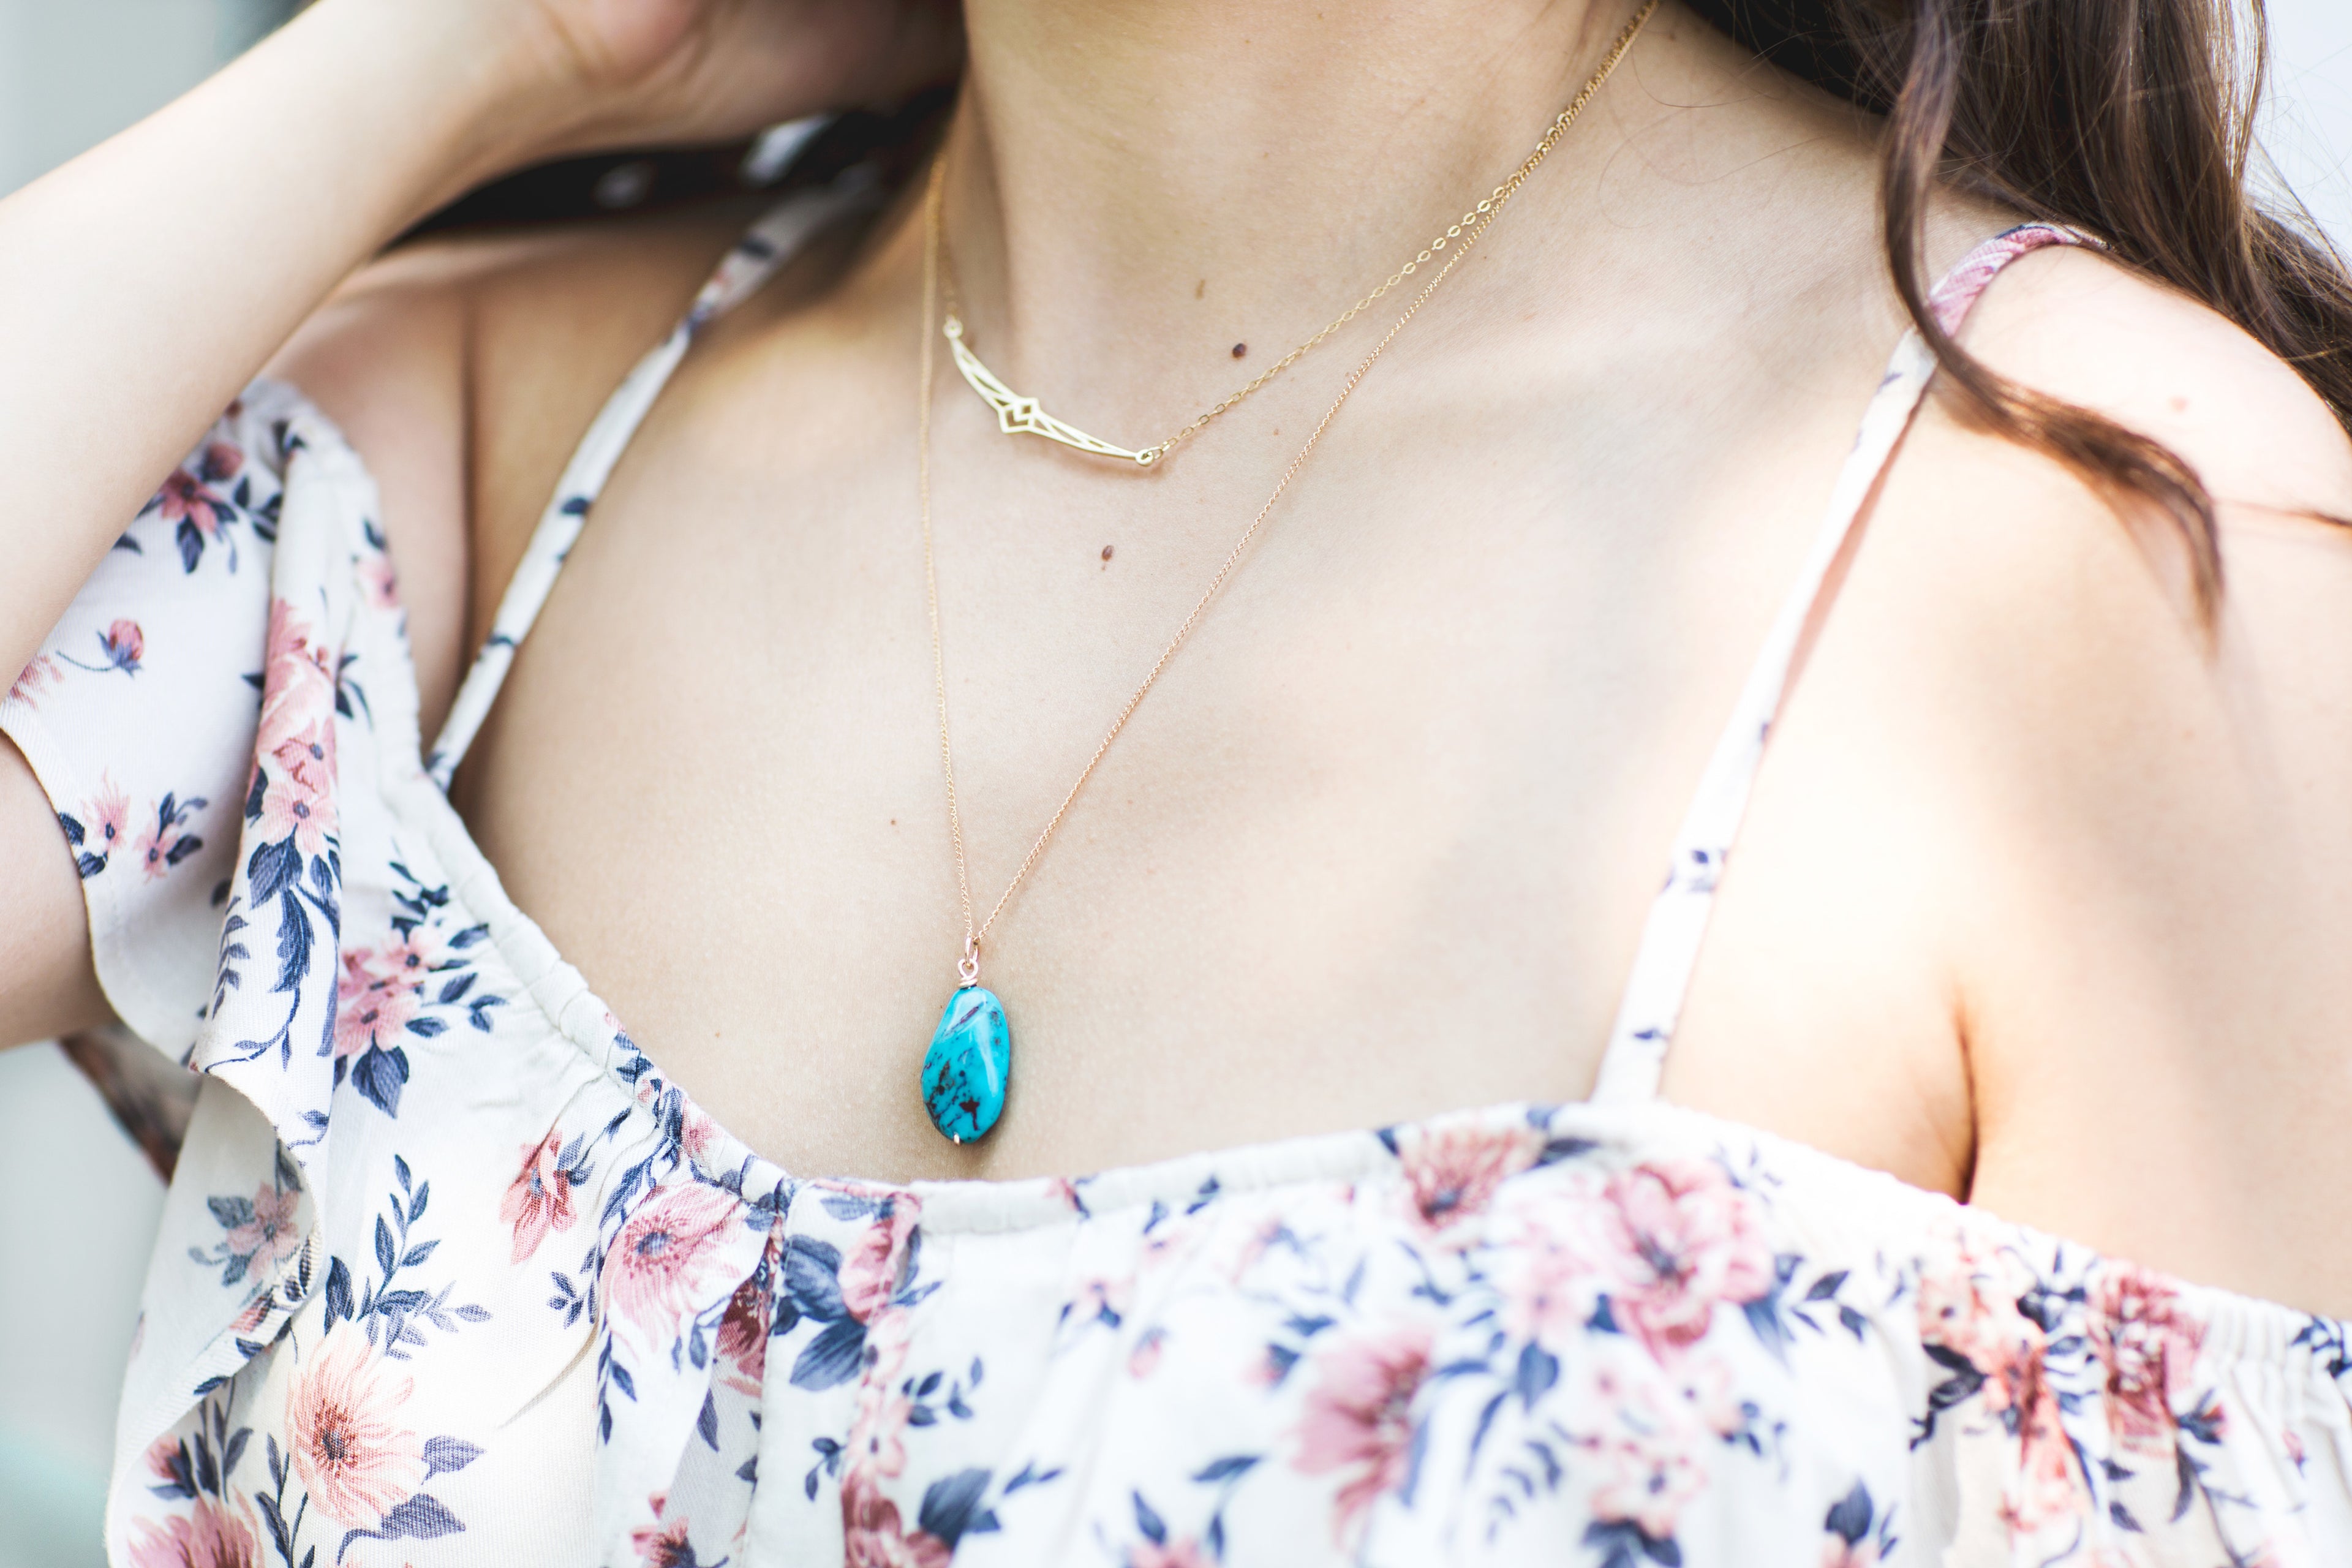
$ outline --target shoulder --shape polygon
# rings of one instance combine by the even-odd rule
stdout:
[[[765,203],[755,198],[633,218],[427,238],[400,247],[355,274],[278,353],[266,374],[296,385],[343,429],[378,482],[430,724],[453,693],[472,629],[485,623],[502,583],[570,449],[630,364],[677,321],[711,267]]]
[[[1961,329],[1961,343],[1994,370],[2031,390],[2101,415],[2168,447],[2199,475],[2217,507],[2226,586],[2216,626],[2200,622],[2179,529],[2150,509],[2112,500],[2055,458],[1983,430],[1955,397],[1931,395],[1888,475],[1864,547],[1881,568],[1918,574],[1912,584],[1945,608],[1922,626],[1958,670],[1991,681],[2008,678],[1993,645],[2031,659],[2046,687],[2072,678],[2118,700],[2140,681],[2188,682],[2146,692],[2146,700],[2178,702],[2236,679],[2248,645],[2282,621],[2304,619],[2305,596],[2344,593],[2326,570],[2284,584],[2263,565],[2287,541],[2313,561],[2352,557],[2352,442],[2326,403],[2291,369],[2235,322],[2090,250],[2053,247],[2013,262]]]
[[[2225,587],[2213,626],[2201,622],[2189,584],[2187,549],[2171,520],[2105,496],[2055,459],[1980,429],[1955,399],[1932,395],[1891,472],[1869,529],[1882,565],[1907,565],[1947,610],[1926,624],[1957,679],[2004,683],[2029,661],[2053,721],[2068,730],[2090,722],[2105,705],[2236,700],[2249,680],[2275,700],[2290,687],[2352,679],[2352,439],[2311,386],[2245,331],[2213,310],[2089,250],[2050,248],[2012,263],[1966,322],[1960,341],[1990,367],[2029,389],[2089,410],[2165,446],[2198,474],[2217,508]],[[2168,765],[2210,774],[2213,759],[2170,727],[2146,726],[2104,749],[2110,766],[2139,775]],[[2286,668],[2252,668],[2258,649],[2330,606],[2344,623]],[[2283,552],[2305,563],[2296,574],[2273,569]]]
[[[2352,1301],[2352,1278],[2320,1239],[2352,1213],[2304,1201],[2315,1174],[2342,1192],[2352,1174],[2337,1130],[2352,1109],[2340,1048],[2352,992],[2338,954],[2352,923],[2352,530],[2325,519],[2352,517],[2352,440],[2294,371],[2222,316],[2091,252],[2049,250],[2016,262],[1980,303],[1961,341],[2000,373],[2162,442],[2194,468],[2217,501],[2225,586],[2214,623],[2200,620],[2174,526],[2115,506],[2055,461],[1979,430],[1947,401],[1931,399],[1885,482],[1849,586],[1852,624],[1823,634],[1823,665],[1874,662],[1880,708],[1937,757],[1931,778],[1953,841],[1932,854],[1952,921],[1958,1015],[1979,1103],[1979,1198],[2008,1215],[2174,1271],[2300,1302]]]
[[[1963,343],[1995,368],[2029,386],[2098,412],[2167,445],[2192,464],[2226,512],[2256,509],[2352,515],[2352,439],[2303,377],[2240,326],[2210,308],[2092,250],[2053,247],[2014,263],[1989,292],[1964,329]]]

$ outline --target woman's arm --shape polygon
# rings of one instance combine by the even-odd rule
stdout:
[[[0,552],[11,567],[0,601],[0,670],[19,668],[123,524],[217,413],[343,277],[413,219],[489,175],[535,159],[604,142],[714,137],[917,82],[952,58],[952,26],[944,8],[884,0],[328,0],[181,100],[0,204],[0,473],[7,476]]]
[[[0,472],[8,475],[0,543],[11,569],[0,603],[0,668],[20,668],[127,521],[226,404],[342,276],[413,217],[527,148],[531,126],[512,121],[499,101],[521,85],[516,67],[461,7],[329,0],[246,58],[141,124],[0,203]]]

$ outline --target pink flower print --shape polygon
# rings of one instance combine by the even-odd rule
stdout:
[[[317,640],[310,625],[289,601],[273,597],[267,634],[262,683],[266,707],[276,708],[290,704],[317,705],[322,694],[329,699],[325,706],[331,707],[335,660]]]
[[[275,844],[293,837],[305,856],[317,856],[336,826],[333,794],[336,773],[334,657],[315,642],[307,622],[283,599],[273,599],[265,655],[263,706],[257,740],[256,788],[249,788],[247,816],[260,824],[263,842]]]
[[[262,1560],[252,1525],[231,1516],[224,1506],[208,1498],[197,1498],[186,1512],[173,1514],[161,1524],[142,1521],[130,1548],[130,1568],[257,1568]]]
[[[896,1477],[903,1472],[905,1462],[904,1435],[910,1423],[913,1406],[911,1398],[881,1382],[870,1380],[860,1386],[859,1401],[847,1447],[856,1469],[885,1477]]]
[[[93,665],[63,654],[56,656],[62,661],[76,668],[98,673],[119,671],[134,676],[140,671],[144,649],[143,634],[138,623],[129,619],[115,619],[106,629],[96,634],[100,651],[100,662]]]
[[[888,1477],[901,1473],[905,1461],[903,1435],[911,1421],[912,1401],[898,1390],[911,1340],[911,1315],[901,1310],[883,1313],[869,1326],[866,1347],[867,1361],[846,1445],[852,1468]]]
[[[187,1466],[184,1442],[167,1435],[157,1439],[151,1445],[144,1457],[148,1471],[155,1479],[165,1482],[179,1481]]]
[[[99,854],[108,854],[126,831],[129,802],[127,795],[106,775],[102,773],[100,792],[85,808],[85,828]]]
[[[1590,1443],[1600,1476],[1589,1505],[1595,1520],[1603,1523],[1631,1523],[1650,1542],[1671,1541],[1677,1531],[1680,1510],[1706,1489],[1706,1473],[1697,1453],[1698,1436],[1675,1423],[1653,1426],[1636,1421],[1621,1421],[1611,1433]]]
[[[153,501],[166,522],[190,521],[207,537],[217,537],[224,522],[233,514],[233,510],[214,488],[233,479],[244,466],[244,453],[230,443],[215,441],[207,445],[194,469],[180,467],[168,478]]]
[[[1493,1279],[1502,1299],[1502,1325],[1516,1341],[1542,1342],[1564,1349],[1580,1335],[1595,1310],[1600,1287],[1588,1257],[1592,1250],[1568,1228],[1600,1201],[1595,1194],[1580,1194],[1570,1202],[1551,1201],[1531,1205],[1519,1217],[1497,1258]]]
[[[102,773],[100,790],[78,813],[59,813],[58,821],[74,850],[79,875],[85,880],[105,871],[126,830],[129,801],[125,793]]]
[[[603,1268],[606,1298],[617,1321],[648,1348],[667,1345],[677,1337],[686,1318],[699,1309],[711,1270],[722,1261],[722,1242],[744,1212],[740,1201],[720,1189],[688,1180],[656,1191],[641,1203],[613,1242]]]
[[[868,1323],[866,1337],[869,1381],[877,1384],[896,1380],[904,1367],[911,1348],[913,1328],[911,1315],[903,1310],[881,1313]]]
[[[315,1507],[346,1526],[370,1526],[415,1489],[425,1475],[421,1438],[401,1424],[396,1414],[411,1394],[410,1380],[376,1360],[372,1347],[358,1327],[344,1321],[316,1343],[287,1394],[286,1426],[293,1468]]]
[[[682,1518],[666,1521],[667,1494],[655,1492],[649,1499],[656,1522],[650,1526],[639,1526],[631,1531],[631,1543],[643,1568],[699,1568],[689,1538],[688,1521]]]
[[[2128,1265],[2113,1264],[2104,1267],[2095,1288],[2089,1311],[2090,1342],[2105,1370],[2109,1423],[2126,1447],[2168,1453],[2176,1427],[2175,1403],[2187,1394],[2205,1331],[2202,1322],[2185,1310],[2175,1290],[2158,1277]]]
[[[277,763],[278,775],[308,800],[322,799],[328,795],[334,783],[335,735],[331,721],[315,721],[277,741],[266,752]]]
[[[948,1568],[952,1552],[946,1542],[919,1529],[906,1531],[897,1505],[883,1495],[877,1484],[861,1469],[853,1469],[845,1479],[841,1492],[845,1541],[845,1568]]]
[[[2092,1500],[2081,1470],[2081,1458],[2061,1425],[2057,1399],[2042,1376],[2042,1363],[2037,1355],[2009,1384],[2016,1416],[2017,1459],[2006,1478],[2000,1512],[2002,1522],[2017,1534],[2029,1539],[2053,1521],[2070,1525],[2092,1510]]]
[[[888,1305],[898,1288],[904,1269],[908,1242],[918,1223],[919,1208],[916,1199],[901,1193],[885,1200],[884,1210],[865,1231],[855,1249],[844,1258],[837,1279],[848,1313],[860,1321],[869,1322]]]
[[[1880,1559],[1877,1544],[1874,1540],[1864,1539],[1850,1542],[1833,1534],[1824,1540],[1821,1568],[1877,1568]]]
[[[680,1142],[690,1162],[705,1171],[711,1168],[710,1153],[722,1139],[723,1133],[715,1121],[698,1107],[689,1103],[684,1109],[681,1119]]]
[[[647,1568],[691,1568],[697,1560],[688,1538],[687,1521],[682,1520],[672,1523],[636,1527],[631,1531],[631,1542],[638,1561]]]
[[[135,673],[140,667],[144,649],[142,631],[138,623],[129,619],[116,619],[100,637],[100,645],[110,665],[128,673]]]
[[[1921,1267],[1917,1297],[1922,1342],[1957,1352],[1984,1380],[1979,1397],[1982,1410],[1996,1416],[2022,1403],[2038,1381],[2047,1333],[2016,1304],[2032,1281],[2020,1262],[1997,1248],[1982,1246],[1971,1230],[1962,1228],[1940,1237],[1940,1253]]]
[[[1333,1522],[1334,1542],[1344,1547],[1356,1537],[1372,1503],[1403,1481],[1412,1434],[1412,1404],[1429,1368],[1433,1339],[1425,1325],[1406,1325],[1342,1340],[1316,1357],[1318,1383],[1307,1395],[1298,1430],[1299,1450],[1295,1468],[1307,1474],[1342,1473],[1344,1477],[1335,1499]]]
[[[1638,1337],[1658,1361],[1666,1362],[1706,1337],[1718,1302],[1740,1306],[1765,1295],[1774,1282],[1773,1258],[1749,1197],[1716,1164],[1700,1159],[1644,1163],[1612,1177],[1605,1187],[1599,1263],[1606,1279],[1612,1319],[1621,1329]]]
[[[422,1006],[423,975],[428,967],[413,945],[404,942],[384,950],[363,948],[342,953],[334,1029],[334,1055],[340,1059],[356,1056],[375,1046],[389,1049],[399,1044],[402,1032]]]
[[[23,669],[12,684],[8,695],[8,700],[21,701],[29,707],[37,706],[39,694],[62,680],[57,660],[52,655],[41,654],[36,656]]]
[[[159,824],[152,824],[142,835],[135,847],[144,876],[150,881],[162,879],[170,867],[169,853],[177,846],[181,836],[175,831]]]
[[[720,1363],[717,1379],[736,1392],[757,1397],[763,1389],[766,1350],[772,1321],[772,1300],[757,1273],[740,1284],[723,1316],[717,1338],[717,1352]],[[774,1243],[771,1242],[771,1260],[774,1258]]]
[[[299,1190],[265,1184],[257,1188],[251,1204],[251,1215],[227,1230],[224,1242],[230,1253],[248,1258],[247,1271],[257,1274],[277,1260],[299,1249],[302,1238],[295,1222],[299,1196]]]
[[[1746,1428],[1748,1419],[1737,1394],[1735,1373],[1728,1363],[1717,1356],[1702,1354],[1685,1358],[1672,1370],[1671,1384],[1688,1418],[1717,1437],[1730,1438]]]
[[[1129,1548],[1125,1568],[1212,1568],[1214,1561],[1196,1540],[1183,1539],[1160,1543],[1143,1542]]]
[[[1508,1125],[1455,1126],[1434,1131],[1413,1128],[1397,1130],[1397,1152],[1411,1196],[1411,1215],[1422,1229],[1436,1235],[1461,1221],[1480,1215],[1504,1180],[1533,1165],[1541,1152],[1543,1138],[1538,1131],[1522,1121]]]
[[[257,764],[264,784],[257,810],[248,813],[263,843],[278,843],[291,837],[304,856],[314,858],[323,853],[327,838],[336,831],[336,809],[333,793],[336,763],[335,730],[331,714],[322,715],[267,742]]]
[[[1130,1378],[1140,1380],[1150,1377],[1159,1365],[1167,1331],[1164,1328],[1154,1326],[1145,1331],[1139,1337],[1130,1352],[1128,1363],[1128,1372]]]
[[[360,580],[366,601],[376,609],[396,610],[400,604],[396,574],[389,558],[379,553],[366,561],[360,568]]]
[[[562,1131],[552,1127],[540,1142],[524,1149],[520,1169],[500,1199],[499,1217],[512,1231],[511,1262],[520,1264],[532,1256],[550,1233],[568,1230],[576,1218],[571,1194],[574,1173],[562,1164]]]

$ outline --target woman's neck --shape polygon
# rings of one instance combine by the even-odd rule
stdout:
[[[1363,0],[1319,8],[1294,0],[966,0],[971,75],[950,138],[945,220],[977,345],[1013,384],[1083,400],[1090,413],[1139,420],[1164,412],[1170,397],[1219,389],[1233,378],[1232,344],[1247,342],[1252,371],[1312,333],[1476,201],[1522,159],[1633,12],[1633,0]],[[1551,154],[1555,168],[1595,154],[1589,132]]]

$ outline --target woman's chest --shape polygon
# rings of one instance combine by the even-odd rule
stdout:
[[[946,420],[932,457],[940,658],[935,665],[914,449],[902,430],[821,432],[781,458],[698,402],[690,382],[614,478],[518,663],[457,796],[509,889],[670,1074],[733,1130],[793,1170],[905,1176],[1077,1170],[1503,1100],[1574,1099],[1588,1089],[1678,817],[1813,526],[1827,478],[1793,460],[1780,503],[1727,505],[1716,473],[1606,458],[1606,422],[1564,455],[1402,437],[1379,414],[1326,444],[1108,745],[1104,738],[1186,619],[1280,468],[1281,438],[1139,483]],[[964,944],[967,889],[986,983],[1005,1001],[1015,1064],[1004,1121],[978,1151],[950,1149],[928,1124],[918,1072]],[[964,852],[961,884],[942,760],[941,689]]]

